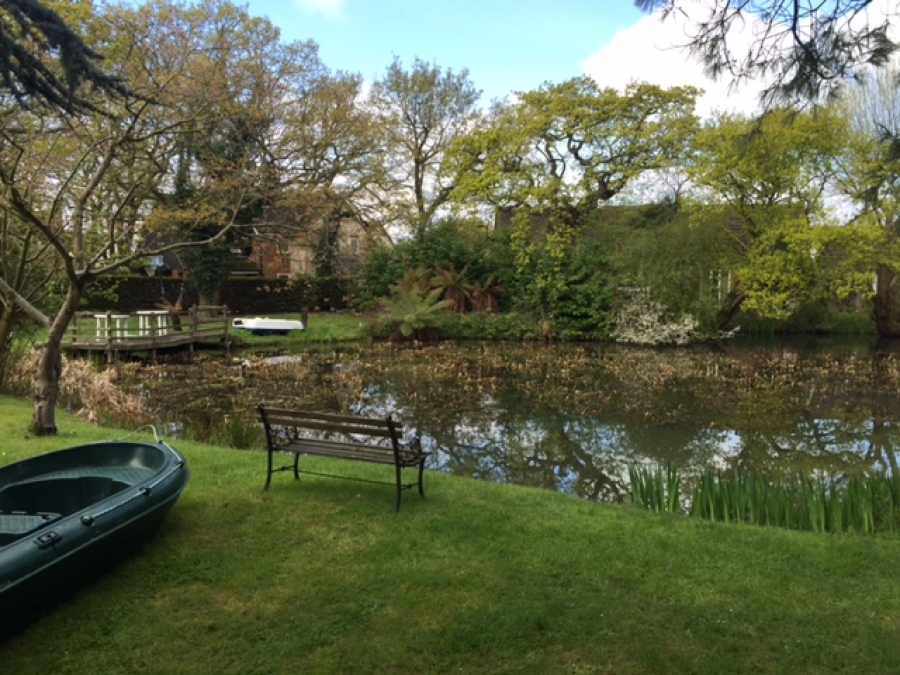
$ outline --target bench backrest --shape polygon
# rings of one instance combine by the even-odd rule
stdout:
[[[257,409],[266,431],[268,441],[271,447],[274,440],[270,435],[272,427],[291,427],[329,434],[334,433],[349,436],[359,436],[380,437],[390,439],[392,445],[396,448],[402,435],[402,425],[394,421],[390,415],[384,418],[373,418],[305,410],[298,410],[270,407],[260,404]]]

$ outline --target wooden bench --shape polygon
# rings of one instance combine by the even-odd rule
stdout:
[[[422,451],[418,436],[407,443],[402,440],[402,426],[389,415],[385,418],[374,418],[271,407],[260,403],[258,413],[265,429],[267,444],[267,476],[264,490],[268,490],[273,472],[293,470],[295,479],[299,479],[299,458],[301,454],[324,456],[394,466],[395,481],[379,481],[305,471],[303,473],[383,484],[394,484],[396,488],[395,512],[399,511],[402,491],[418,486],[419,495],[424,496],[423,485],[424,462],[430,453]],[[274,452],[294,453],[293,464],[274,468],[273,463]],[[403,484],[402,478],[402,469],[418,469],[418,482]]]

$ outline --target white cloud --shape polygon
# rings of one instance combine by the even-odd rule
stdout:
[[[343,14],[344,6],[344,0],[293,0],[295,6],[304,13],[311,14],[320,14],[328,17],[335,18],[339,17]]]
[[[657,13],[644,17],[635,24],[616,33],[612,40],[583,63],[584,72],[602,85],[622,89],[631,81],[644,81],[666,87],[690,85],[706,91],[698,101],[697,112],[702,117],[709,117],[714,110],[752,114],[758,109],[758,98],[762,88],[761,84],[745,83],[738,89],[732,89],[730,80],[713,81],[704,74],[702,65],[681,46],[686,42],[684,21],[680,19],[661,21]]]

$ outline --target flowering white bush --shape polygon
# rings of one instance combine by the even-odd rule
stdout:
[[[670,318],[664,305],[651,297],[647,289],[630,290],[628,299],[617,314],[615,328],[612,333],[613,339],[618,342],[642,345],[683,345],[702,339],[703,335],[698,330],[698,321],[690,315],[685,315],[677,319]]]

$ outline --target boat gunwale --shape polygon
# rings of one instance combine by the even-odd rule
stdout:
[[[102,478],[123,486],[117,490],[68,512],[58,513],[45,508],[40,510],[8,508],[0,511],[4,515],[38,515],[51,513],[54,517],[25,532],[12,531],[5,533],[14,538],[5,543],[0,543],[0,553],[18,544],[23,540],[32,539],[41,530],[51,526],[63,528],[71,521],[78,520],[85,526],[93,525],[98,517],[108,514],[141,496],[151,497],[158,486],[180,470],[184,471],[183,481],[173,480],[164,497],[152,506],[136,513],[137,518],[179,498],[189,479],[189,470],[184,458],[179,452],[163,441],[153,442],[127,442],[127,444],[153,448],[159,452],[162,460],[157,467],[122,465],[96,467],[84,464],[53,472],[26,471],[35,467],[29,464],[33,460],[51,459],[69,451],[96,450],[108,446],[117,446],[125,444],[119,441],[101,441],[41,454],[0,468],[0,475],[7,471],[13,474],[5,484],[0,478],[0,499],[6,491],[31,485],[39,486],[48,481],[77,481],[87,478]],[[120,526],[116,525],[104,531],[103,536],[115,531]],[[132,475],[132,480],[122,480],[124,471]],[[137,480],[133,479],[136,470],[144,474]],[[47,461],[37,462],[35,466],[45,466]],[[25,469],[25,476],[15,475]],[[0,595],[6,586],[0,584]],[[122,522],[127,525],[133,518]],[[131,490],[136,490],[134,494],[128,495]]]

